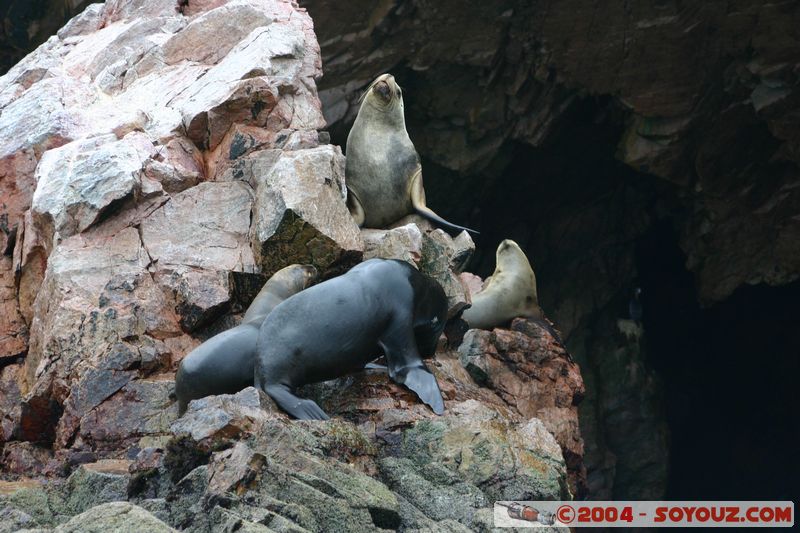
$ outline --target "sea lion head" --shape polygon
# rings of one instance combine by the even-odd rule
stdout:
[[[446,295],[440,284],[434,279],[426,275],[415,276],[412,280],[415,296],[414,333],[420,355],[424,358],[433,357],[439,339],[446,325],[448,308]]]
[[[371,119],[398,124],[402,124],[405,128],[404,119],[404,108],[403,103],[402,90],[391,74],[386,73],[377,77],[367,88],[363,95],[359,114],[368,113]]]
[[[513,268],[517,271],[520,267],[524,270],[532,270],[529,262],[525,254],[516,242],[510,239],[505,239],[499,245],[496,251],[496,266],[495,275]]]
[[[273,291],[281,292],[284,297],[288,297],[307,288],[317,280],[319,276],[317,269],[312,265],[307,265],[293,264],[282,269],[272,276],[269,281]]]

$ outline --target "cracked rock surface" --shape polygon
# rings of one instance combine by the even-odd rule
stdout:
[[[269,531],[490,530],[494,499],[568,498],[585,493],[581,435],[574,421],[584,393],[580,372],[561,345],[535,324],[496,330],[468,344],[469,361],[458,354],[460,340],[444,341],[428,364],[441,385],[448,412],[437,417],[410,392],[378,369],[307,387],[302,394],[315,398],[334,419],[323,423],[293,422],[255,389],[197,400],[180,419],[173,393],[175,372],[182,357],[209,337],[236,324],[268,276],[292,262],[310,262],[326,277],[337,276],[366,257],[393,257],[411,262],[444,285],[453,316],[470,302],[470,291],[459,275],[476,246],[466,233],[452,237],[415,216],[399,221],[396,229],[360,231],[345,208],[344,154],[328,141],[316,84],[323,70],[310,14],[290,0],[110,0],[89,6],[0,78],[0,499],[0,530],[26,528],[47,531]],[[514,375],[513,388],[475,379],[472,367],[482,353],[485,375]],[[539,361],[542,368],[516,364],[519,357]],[[536,400],[524,386],[536,382]]]

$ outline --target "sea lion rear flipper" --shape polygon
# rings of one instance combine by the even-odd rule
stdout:
[[[328,416],[313,400],[299,398],[292,393],[286,385],[279,384],[263,386],[265,392],[285,411],[296,419],[303,420],[329,420]]]
[[[479,232],[447,221],[438,215],[426,205],[426,201],[421,170],[421,165],[418,164],[414,175],[411,180],[410,189],[411,199],[413,207],[416,213],[452,231],[466,231],[479,236]]]
[[[348,187],[347,192],[347,198],[346,203],[349,210],[357,225],[360,227],[365,223],[365,212],[362,204],[358,197]]]
[[[434,375],[424,367],[413,367],[407,371],[403,380],[403,384],[411,390],[415,392],[420,399],[426,404],[438,415],[444,414],[444,405],[440,389]]]

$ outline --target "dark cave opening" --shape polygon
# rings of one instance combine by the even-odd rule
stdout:
[[[740,287],[727,299],[708,308],[699,307],[692,274],[685,269],[685,259],[670,224],[662,223],[655,226],[637,244],[637,260],[644,312],[643,321],[649,361],[662,380],[667,416],[671,436],[667,499],[751,499],[793,500],[799,495],[795,484],[800,471],[796,449],[800,436],[797,410],[800,398],[795,380],[800,373],[800,309],[796,304],[800,296],[800,281],[779,288],[762,285]]]
[[[504,237],[516,240],[528,254],[536,273],[542,306],[559,328],[571,329],[589,360],[580,361],[588,387],[597,387],[591,415],[581,405],[583,420],[600,420],[595,436],[616,457],[614,497],[626,499],[699,499],[793,499],[792,481],[800,472],[792,447],[798,442],[797,415],[798,395],[791,381],[800,373],[800,309],[791,304],[800,297],[800,281],[784,287],[743,286],[725,301],[704,310],[701,306],[672,225],[686,214],[673,184],[630,168],[615,157],[626,114],[610,98],[586,97],[576,102],[543,147],[508,141],[480,173],[464,176],[422,156],[428,204],[447,220],[478,229],[477,250],[467,269],[485,278],[493,272],[495,247]],[[620,377],[607,367],[597,369],[609,346],[614,320],[627,317],[629,295],[635,285],[643,287],[645,366],[658,377],[655,390],[640,384],[609,385],[598,382]],[[634,425],[633,439],[657,430],[659,422],[644,419],[665,416],[670,435],[668,449],[660,456],[656,442],[629,443],[623,435],[603,436],[606,431],[621,431],[625,423]],[[407,105],[407,127],[413,141],[418,130],[432,126]],[[338,123],[331,130],[332,141],[344,147],[351,123]],[[400,69],[396,77],[412,99],[416,85],[413,74]],[[593,454],[587,449],[587,466],[606,470],[602,451]],[[636,409],[636,402],[652,402],[653,409]],[[660,471],[668,467],[666,489]],[[571,312],[581,320],[567,324]],[[577,311],[559,308],[565,301]]]

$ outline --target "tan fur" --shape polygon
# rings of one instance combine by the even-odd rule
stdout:
[[[543,315],[538,300],[535,274],[525,254],[513,240],[507,239],[500,243],[496,252],[496,269],[487,281],[482,291],[472,297],[472,306],[463,313],[462,317],[471,328],[488,329],[502,325],[517,317],[541,319]]]
[[[362,97],[358,114],[348,137],[346,149],[346,183],[348,190],[347,206],[358,225],[370,228],[384,228],[403,217],[415,212],[450,230],[458,231],[463,230],[472,231],[444,220],[426,205],[420,160],[406,130],[402,92],[391,74],[382,74],[371,83]]]

